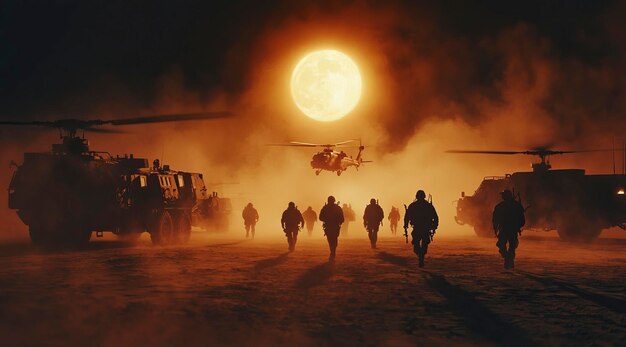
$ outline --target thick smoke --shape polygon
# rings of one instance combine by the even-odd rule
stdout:
[[[387,213],[391,205],[399,206],[410,201],[418,187],[432,194],[441,213],[442,229],[453,230],[454,201],[462,190],[471,193],[483,177],[527,169],[531,158],[463,156],[442,153],[447,149],[523,149],[547,145],[562,148],[609,147],[613,136],[620,136],[625,131],[624,25],[613,5],[599,9],[580,29],[567,34],[568,46],[539,23],[519,17],[496,21],[480,30],[454,23],[458,15],[444,13],[454,5],[408,5],[397,2],[329,2],[322,5],[289,4],[254,22],[254,30],[242,24],[242,40],[234,39],[224,55],[219,75],[224,86],[206,90],[189,82],[189,68],[175,61],[157,79],[148,102],[130,97],[132,88],[114,77],[98,77],[88,93],[103,91],[112,98],[107,101],[68,103],[71,110],[86,109],[102,118],[148,114],[228,109],[236,114],[235,118],[210,122],[139,126],[128,126],[124,135],[88,135],[95,148],[121,154],[128,152],[152,159],[159,158],[176,169],[205,172],[205,180],[222,193],[235,199],[235,222],[243,205],[252,200],[260,209],[262,225],[279,235],[279,213],[291,199],[303,209],[310,205],[319,210],[328,194],[335,194],[340,201],[352,203],[358,216],[371,196],[379,199]],[[364,86],[363,98],[355,110],[341,121],[324,125],[305,118],[292,103],[288,89],[291,70],[305,53],[320,48],[338,48],[354,58],[363,74]],[[308,164],[313,151],[269,148],[264,144],[296,140],[325,143],[360,137],[366,146],[364,157],[375,162],[337,177],[330,172],[316,178]],[[610,170],[610,155],[595,155],[555,159],[556,167],[581,166],[598,173]],[[44,150],[53,132],[37,135],[38,141],[26,145],[16,140],[2,153],[2,161],[19,157],[24,150]],[[7,221],[15,221],[11,211],[4,209]],[[476,24],[481,20],[469,18],[464,24]],[[2,139],[14,138],[5,131]]]

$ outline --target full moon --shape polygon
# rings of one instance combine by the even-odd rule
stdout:
[[[291,93],[297,107],[306,115],[315,120],[328,122],[340,119],[353,110],[358,103],[361,95],[362,82],[359,70],[353,60],[344,53],[334,50],[319,50],[311,53],[302,58],[293,70],[291,81]]]

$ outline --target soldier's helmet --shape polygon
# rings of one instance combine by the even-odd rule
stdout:
[[[288,205],[289,208],[295,208],[295,203],[293,202],[289,202]]]
[[[247,207],[253,207],[253,205],[251,202],[247,204]]]
[[[422,190],[418,190],[416,194],[416,199],[421,200],[426,198],[426,195],[424,191]]]
[[[501,196],[503,200],[512,200],[513,198],[513,194],[511,190],[506,189],[501,192]]]
[[[329,196],[327,200],[328,203],[330,204],[334,204],[335,202],[336,201],[334,196]]]
[[[376,201],[373,197],[370,201],[370,204],[376,204]]]

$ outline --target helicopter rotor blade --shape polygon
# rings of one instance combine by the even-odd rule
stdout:
[[[475,154],[486,154],[507,155],[520,154],[541,156],[543,157],[553,155],[567,154],[578,153],[597,152],[610,151],[606,149],[573,150],[559,151],[555,150],[545,149],[535,149],[524,151],[493,151],[471,150],[449,150],[445,153]]]
[[[116,125],[132,125],[136,124],[159,123],[164,122],[185,121],[202,120],[222,118],[227,118],[232,116],[232,113],[227,111],[218,111],[216,112],[193,113],[181,114],[171,114],[132,118],[108,120],[100,120],[86,121],[92,125],[102,125],[107,124]]]
[[[522,154],[526,154],[526,151],[492,151],[472,150],[447,150],[446,153],[450,153],[471,154],[494,154],[503,155]]]
[[[91,128],[87,128],[83,129],[84,131],[94,133],[101,133],[112,134],[116,134],[127,133],[124,131],[114,129],[100,128],[89,127]]]
[[[266,144],[266,146],[287,147],[317,147],[317,145],[303,144],[297,144],[289,143],[287,144]]]
[[[321,144],[308,143],[304,142],[292,141],[288,143],[291,145],[303,146],[308,147],[322,147],[326,145]]]
[[[353,142],[359,141],[360,140],[352,139],[351,140],[341,141],[343,142],[338,142],[332,145],[337,146]]]
[[[52,127],[56,127],[56,123],[55,122],[45,121],[0,121],[0,125],[6,125],[27,126],[41,126]]]

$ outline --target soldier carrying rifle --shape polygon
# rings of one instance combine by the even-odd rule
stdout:
[[[404,221],[404,234],[408,241],[407,231],[409,224],[414,228],[411,234],[414,251],[419,259],[419,267],[424,267],[424,257],[427,252],[428,246],[438,226],[439,219],[435,209],[431,202],[427,201],[424,190],[418,190],[416,194],[416,200],[410,204],[406,210]]]
[[[305,222],[301,213],[296,207],[294,202],[289,202],[288,207],[282,214],[281,223],[282,228],[286,235],[288,241],[289,247],[289,251],[294,251],[297,240],[298,233],[300,228],[304,226]]]

